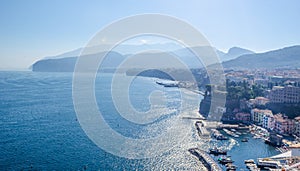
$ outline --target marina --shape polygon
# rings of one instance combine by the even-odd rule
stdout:
[[[196,125],[199,135],[202,135],[203,131],[204,130],[211,133],[210,137],[206,137],[209,141],[209,146],[208,150],[204,149],[202,150],[198,149],[193,151],[209,171],[210,167],[208,163],[217,165],[223,170],[229,171],[240,170],[261,171],[268,170],[272,171],[287,170],[291,170],[295,171],[300,165],[300,160],[299,153],[300,155],[299,145],[287,140],[282,141],[287,144],[290,144],[289,148],[282,148],[275,147],[265,142],[265,136],[267,132],[262,128],[254,125],[250,125],[248,130],[244,129],[232,128],[229,129],[225,128],[219,130],[209,127],[210,124],[205,121],[197,121],[195,125]],[[229,138],[226,140],[218,138],[222,136]]]
[[[227,125],[221,129],[220,124],[208,123],[210,121],[201,121],[196,121],[195,124],[196,129],[200,137],[202,138],[204,137],[209,140],[209,149],[202,149],[202,153],[198,153],[198,155],[202,154],[209,155],[219,167],[223,170],[254,170],[252,171],[260,170],[258,163],[258,159],[264,159],[276,155],[281,153],[275,149],[276,148],[265,143],[263,138],[255,138],[253,130],[251,133],[252,126],[248,127],[243,126],[240,130],[238,125],[231,126]]]

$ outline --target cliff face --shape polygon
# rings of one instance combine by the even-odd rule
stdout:
[[[68,57],[70,58],[54,59],[50,59],[42,60],[38,61],[32,65],[32,71],[37,72],[73,72],[74,70],[75,65],[77,60],[77,57]]]
[[[203,99],[201,100],[200,104],[199,113],[206,118],[208,117],[211,103],[211,96],[209,95],[205,95]]]

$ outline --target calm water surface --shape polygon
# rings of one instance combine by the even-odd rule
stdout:
[[[0,170],[121,170],[196,170],[200,168],[201,164],[191,155],[186,150],[192,147],[197,147],[206,150],[210,146],[221,142],[215,142],[207,143],[199,138],[194,128],[193,121],[185,122],[193,130],[187,132],[187,137],[174,148],[160,156],[153,158],[137,160],[123,158],[115,156],[104,151],[95,145],[85,134],[77,121],[72,99],[72,73],[44,73],[22,72],[0,72]],[[136,78],[130,88],[130,99],[133,105],[137,110],[144,111],[149,110],[150,106],[148,97],[150,92],[154,90],[159,90],[164,92],[167,100],[167,105],[170,110],[160,112],[167,112],[166,116],[158,120],[153,126],[149,125],[142,127],[141,125],[133,124],[117,114],[110,97],[110,88],[111,74],[106,74],[96,78],[96,96],[99,107],[105,119],[113,129],[122,134],[133,138],[146,137],[152,137],[169,127],[172,122],[172,116],[177,115],[176,110],[180,104],[180,94],[177,88],[165,88],[155,84],[155,79],[145,78]],[[252,139],[247,143],[241,143],[239,139],[235,139],[221,144],[231,149],[229,153],[239,168],[243,168],[243,160],[251,158],[266,157],[277,153],[273,148],[266,145],[260,140]],[[190,112],[198,109],[198,105],[192,105],[192,102],[198,102],[201,97],[194,99],[191,95],[191,105],[184,110],[192,116],[197,116],[196,112]]]

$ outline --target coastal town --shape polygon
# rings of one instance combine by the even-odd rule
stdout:
[[[209,121],[209,103],[211,103],[211,94],[214,93],[212,89],[213,85],[206,86],[205,94],[200,105],[200,113],[203,117],[203,121],[197,121],[195,124],[201,138],[216,139],[220,141],[228,140],[228,137],[237,138],[244,134],[251,134],[253,139],[262,139],[264,143],[276,148],[280,154],[266,158],[249,159],[245,160],[245,164],[249,170],[300,170],[300,164],[300,103],[300,69],[279,69],[271,71],[261,70],[247,70],[239,71],[229,70],[225,71],[227,80],[226,83],[226,102],[222,117],[220,122]],[[206,152],[212,155],[221,155],[222,157],[217,160],[213,164],[225,165],[226,170],[237,170],[237,166],[234,165],[230,157],[226,156],[227,151],[216,147]],[[204,162],[208,170],[211,170],[210,162],[206,162],[205,157],[201,157],[200,161]],[[240,142],[247,142],[249,138],[243,138]],[[202,151],[196,154],[206,153]],[[208,161],[213,160],[208,157]],[[196,150],[192,150],[194,154]]]

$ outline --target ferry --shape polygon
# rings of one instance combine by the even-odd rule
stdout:
[[[273,160],[268,158],[259,158],[257,164],[258,167],[262,168],[266,168],[266,167],[270,168],[274,168],[278,169],[282,168],[282,166],[280,162],[280,161]]]

